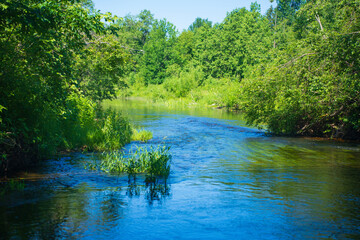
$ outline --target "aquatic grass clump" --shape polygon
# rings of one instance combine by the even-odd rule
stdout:
[[[132,132],[131,140],[134,141],[136,141],[147,142],[153,138],[153,133],[150,131],[144,129],[136,130],[138,129],[133,129]]]
[[[12,191],[20,191],[24,190],[25,186],[25,184],[24,180],[18,179],[11,179],[8,181],[4,182],[0,182],[0,196],[2,196]]]
[[[135,178],[137,174],[141,173],[145,173],[145,181],[148,183],[155,183],[158,179],[162,179],[166,180],[169,176],[170,172],[170,164],[172,156],[169,152],[170,148],[171,147],[163,146],[152,147],[149,148],[139,147],[133,152],[126,154],[122,151],[113,151],[101,154],[101,160],[86,165],[85,167],[93,170],[97,169],[105,172],[112,173],[127,173],[130,179],[131,176]]]
[[[170,173],[170,165],[171,155],[167,152],[171,149],[170,148],[162,147],[163,148],[159,148],[154,151],[150,152],[150,154],[147,154],[147,169],[146,180],[144,180],[148,183],[154,183],[160,177],[164,179],[166,184],[166,179],[169,177]]]

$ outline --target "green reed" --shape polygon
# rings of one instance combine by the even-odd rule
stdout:
[[[106,152],[102,153],[100,157],[100,161],[93,160],[93,162],[86,164],[86,168],[94,170],[97,169],[105,172],[112,173],[126,173],[129,177],[136,177],[136,174],[145,173],[145,181],[148,183],[152,183],[157,182],[158,179],[162,179],[166,180],[169,176],[170,172],[171,154],[169,153],[170,147],[165,146],[161,146],[153,147],[153,146],[149,148],[139,147],[134,151],[129,152],[131,153],[126,154],[122,151],[116,151]]]
[[[131,139],[132,141],[136,141],[147,142],[153,138],[153,133],[150,131],[143,129],[138,130],[134,128],[133,130],[132,128],[132,134]]]

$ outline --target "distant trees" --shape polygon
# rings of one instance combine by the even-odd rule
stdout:
[[[144,78],[147,84],[161,84],[166,76],[166,71],[167,67],[173,63],[173,58],[171,48],[174,44],[176,39],[176,31],[174,26],[170,23],[164,19],[163,20],[155,21],[152,30],[149,35],[148,41],[144,44],[144,52],[141,64],[141,74]]]
[[[359,8],[359,1],[291,0],[277,0],[275,6],[270,8],[264,16],[260,14],[260,6],[254,2],[248,10],[244,8],[234,10],[227,15],[223,22],[214,25],[206,19],[197,18],[187,31],[180,34],[172,30],[170,35],[163,34],[170,28],[151,27],[148,42],[144,44],[145,53],[139,58],[137,79],[142,79],[145,84],[160,84],[165,81],[165,89],[183,97],[191,91],[200,90],[204,82],[213,82],[205,79],[219,79],[225,83],[230,81],[239,83],[237,91],[231,90],[221,95],[237,94],[226,98],[231,99],[232,104],[228,105],[238,108],[244,112],[250,125],[266,126],[271,133],[282,134],[337,137],[348,138],[360,138],[359,91]],[[186,76],[198,80],[185,81]],[[194,76],[194,71],[199,72],[200,78]]]
[[[194,32],[199,28],[204,26],[211,27],[212,27],[212,22],[207,19],[197,18],[196,18],[194,22],[189,26],[188,30]]]

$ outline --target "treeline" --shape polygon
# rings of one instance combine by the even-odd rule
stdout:
[[[127,16],[115,23],[120,43],[131,56],[125,70],[125,83],[129,88],[127,94],[148,96],[156,100],[161,99],[182,98],[182,101],[199,102],[224,106],[242,111],[251,125],[264,126],[273,134],[313,136],[352,139],[360,139],[360,81],[359,77],[360,65],[360,0],[276,0],[276,7],[271,7],[264,16],[260,12],[260,5],[254,2],[248,10],[244,8],[232,10],[220,24],[213,24],[206,19],[196,19],[189,29],[179,33],[173,25],[164,19],[157,21],[149,11],[144,10],[138,16]]]
[[[113,98],[120,94],[144,95],[157,99],[179,99],[211,105],[224,106],[242,111],[251,125],[264,126],[271,132],[277,134],[298,135],[360,139],[360,83],[359,79],[360,63],[360,0],[277,0],[276,7],[268,9],[265,15],[260,14],[260,5],[253,3],[249,9],[236,9],[228,13],[224,21],[218,24],[199,18],[186,30],[180,33],[166,19],[158,20],[146,9],[138,15],[121,18],[96,11],[91,0],[1,0],[0,8],[0,174],[34,160],[48,156],[62,149],[86,148],[92,150],[116,149],[130,141],[132,132],[129,122],[118,114],[102,110],[99,103],[103,100]]]
[[[115,97],[115,88],[121,84],[121,79],[128,56],[117,40],[109,23],[117,20],[109,14],[103,15],[94,10],[92,2],[85,0],[1,0],[0,5],[0,143],[0,175],[6,174],[6,172],[26,166],[38,159],[50,156],[59,150],[82,148],[93,150],[118,149],[131,140],[131,129],[128,121],[120,115],[110,111],[103,111],[98,103],[102,100]]]

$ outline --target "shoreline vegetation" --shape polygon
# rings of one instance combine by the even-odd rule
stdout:
[[[218,110],[231,112],[244,116],[240,109],[235,108],[231,108],[224,106],[219,106],[215,104],[205,104],[201,102],[195,102],[191,100],[186,98],[176,99],[155,99],[148,96],[147,97],[141,96],[143,97],[135,96],[126,96],[120,94],[116,100],[125,101],[129,100],[130,101],[142,102],[142,104],[147,105],[151,105],[152,107],[156,106],[169,108],[191,109],[198,109],[207,108],[216,111]],[[297,135],[293,135],[275,134],[267,131],[265,135],[272,136],[285,137],[300,138],[318,141],[325,141],[346,142],[350,143],[354,142],[359,143],[360,139],[350,139],[327,137],[320,137]],[[258,128],[266,131],[266,126],[262,124],[261,128],[254,126],[249,125],[249,127]],[[145,140],[141,142],[146,142]]]
[[[180,33],[173,24],[164,19],[159,20],[147,9],[134,16],[128,15],[120,18],[109,13],[103,14],[96,10],[91,0],[28,0],[5,0],[0,5],[0,101],[0,176],[27,166],[63,150],[84,149],[99,151],[117,150],[132,140],[146,141],[152,136],[150,132],[133,130],[129,121],[117,112],[100,108],[101,102],[121,96],[138,96],[168,103],[189,105],[196,103],[241,111],[249,125],[260,127],[266,125],[270,134],[288,136],[319,137],[333,139],[360,140],[360,4],[358,0],[341,1],[309,0],[276,0],[276,6],[269,9],[262,16],[259,3],[252,3],[249,9],[241,8],[230,11],[222,22],[214,24],[206,19],[197,18],[189,28]]]

